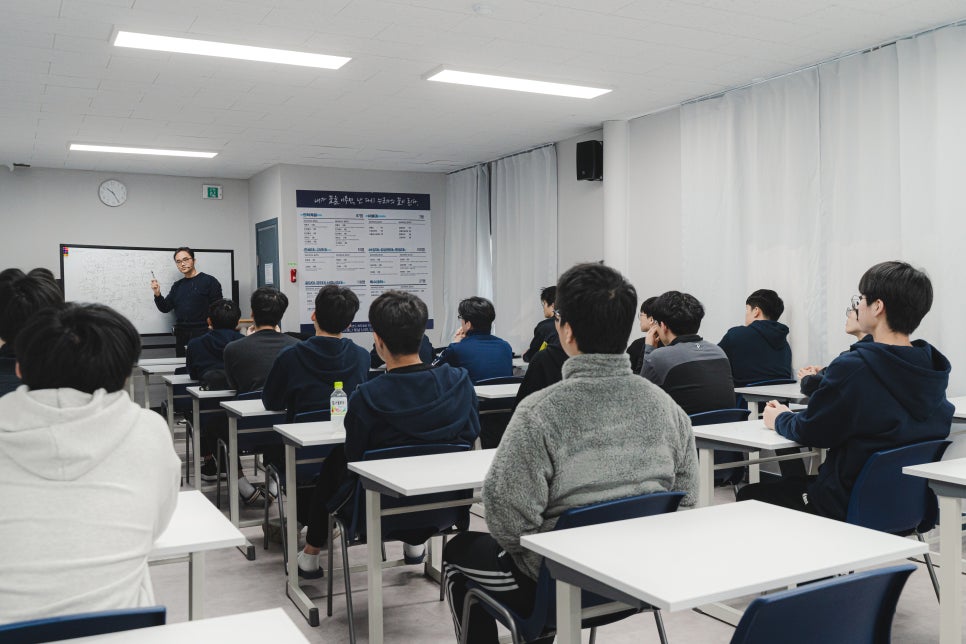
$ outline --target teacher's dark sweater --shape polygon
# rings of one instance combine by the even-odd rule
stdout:
[[[176,325],[180,327],[195,328],[207,326],[208,309],[211,303],[223,298],[221,286],[216,277],[200,272],[192,278],[182,278],[173,284],[167,296],[155,296],[154,301],[159,311],[165,313],[175,310]]]

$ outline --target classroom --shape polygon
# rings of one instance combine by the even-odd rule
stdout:
[[[963,268],[956,258],[966,232],[960,196],[966,157],[966,5],[948,0],[603,0],[588,4],[571,0],[33,0],[0,3],[0,213],[5,267],[45,268],[64,276],[65,247],[231,250],[238,304],[247,319],[249,294],[263,284],[277,287],[291,302],[280,323],[282,331],[311,331],[312,300],[327,276],[317,266],[308,223],[314,212],[333,213],[324,199],[418,197],[429,228],[413,234],[429,244],[406,256],[419,264],[431,324],[425,332],[434,347],[445,347],[462,322],[456,305],[467,296],[485,296],[496,305],[494,332],[523,354],[542,315],[539,293],[575,264],[600,262],[623,273],[642,300],[674,289],[692,294],[705,306],[700,335],[714,343],[743,320],[745,297],[756,289],[775,289],[783,299],[794,368],[827,364],[850,346],[842,318],[866,268],[889,259],[907,262],[929,274],[935,294],[933,306],[913,335],[939,347],[951,364],[946,397],[966,396]],[[348,641],[345,601],[337,596],[336,614],[312,628],[287,597],[281,545],[263,551],[258,527],[244,531],[258,553],[250,562],[232,548],[207,554],[206,618],[280,607],[308,641]],[[452,621],[436,583],[406,567],[384,571],[386,641],[453,641]],[[234,59],[114,44],[126,32],[346,57],[334,68]],[[899,642],[939,642],[940,609],[921,564],[904,593],[892,636]],[[730,641],[734,627],[690,610],[664,612],[671,641]],[[444,70],[532,80],[591,91],[592,98],[548,94],[552,88],[518,91],[434,80]],[[155,593],[168,605],[168,624],[188,620],[184,565],[154,567]],[[647,614],[600,629],[601,641],[659,641]],[[218,153],[211,158],[108,153],[81,149],[86,145]],[[365,577],[353,582],[359,639],[368,638]],[[345,336],[367,350],[375,343],[365,322]],[[112,180],[127,192],[119,205],[108,202],[100,188]],[[953,440],[945,458],[966,456],[966,441]],[[153,308],[149,274],[144,273],[143,306]],[[156,405],[166,391],[158,379],[148,393]],[[735,498],[721,487],[712,491],[715,503]],[[379,276],[369,273],[368,289],[375,298]],[[366,548],[357,548],[352,561],[364,564]],[[145,348],[167,340],[145,337]],[[474,513],[474,530],[487,525]]]

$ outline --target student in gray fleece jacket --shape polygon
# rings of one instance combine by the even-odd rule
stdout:
[[[469,642],[497,642],[496,622],[482,610],[473,609],[469,625],[460,623],[468,578],[481,585],[513,610],[526,615],[531,611],[541,557],[519,546],[520,536],[551,530],[563,511],[590,504],[659,491],[685,491],[684,506],[694,505],[697,491],[697,460],[690,420],[680,407],[658,387],[633,373],[625,349],[636,312],[637,293],[619,272],[598,264],[577,265],[559,277],[555,315],[562,348],[572,357],[563,366],[563,380],[526,398],[515,410],[483,486],[483,496],[489,533],[466,532],[452,539],[444,551],[445,584],[457,631],[468,627]]]

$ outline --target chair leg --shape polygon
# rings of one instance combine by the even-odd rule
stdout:
[[[186,420],[185,427],[185,476],[186,484],[191,485],[191,468],[192,460],[191,455],[192,433],[192,427],[190,422]]]
[[[334,548],[334,543],[333,534],[335,522],[332,514],[327,514],[327,536],[328,540],[327,549],[327,569],[328,573],[327,588],[327,616],[331,618],[333,610],[333,604],[334,556],[333,552]]]
[[[444,593],[445,589],[444,576],[443,570],[445,566],[441,565],[440,576],[440,585],[439,600],[441,603],[444,599]],[[444,534],[442,536],[442,542],[440,552],[440,558],[442,558],[442,553],[447,543],[448,535]]]
[[[660,610],[654,608],[653,613],[661,644],[668,644],[668,642],[664,625],[662,616]]]
[[[220,511],[221,507],[221,492],[222,488],[221,481],[221,469],[220,469],[222,462],[227,464],[228,452],[227,446],[220,438],[217,442],[217,452],[215,456],[216,464],[216,506]],[[225,457],[223,462],[221,457],[223,453]]]
[[[387,554],[385,544],[385,542],[384,542],[380,544],[381,546],[382,561],[385,562],[387,561]]]
[[[595,627],[590,628],[589,644],[595,644],[596,642],[597,628]]]
[[[353,609],[351,589],[350,570],[348,554],[348,540],[344,526],[340,524],[340,537],[342,548],[344,579],[345,586],[346,604],[348,615],[350,635],[350,644],[356,644],[356,639],[354,621],[354,613]]]
[[[924,554],[927,569],[938,601],[940,601],[940,589],[931,555],[927,550]],[[917,538],[920,542],[925,543],[925,541],[922,535],[918,533],[916,533]]]

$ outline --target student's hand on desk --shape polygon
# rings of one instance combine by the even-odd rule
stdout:
[[[766,405],[763,411],[763,420],[766,428],[773,430],[775,429],[775,420],[779,414],[792,411],[786,406],[779,403],[775,400],[771,400]]]
[[[659,342],[658,329],[656,325],[650,328],[647,332],[645,336],[645,344],[651,346],[658,346]]]
[[[799,369],[797,373],[797,376],[799,380],[806,376],[817,375],[822,368],[818,366],[806,366]]]
[[[152,279],[150,285],[153,292],[155,296],[159,296],[160,294],[160,287],[158,282],[156,279]]]

